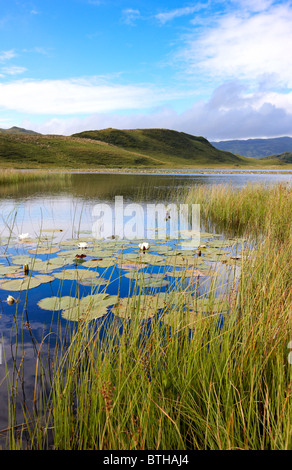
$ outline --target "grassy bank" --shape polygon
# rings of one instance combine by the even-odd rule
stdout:
[[[168,307],[162,314],[161,320],[150,324],[140,321],[145,307],[138,293],[138,302],[128,307],[131,317],[131,323],[113,322],[101,339],[101,327],[84,319],[76,323],[69,346],[60,339],[56,348],[54,360],[47,369],[51,388],[47,391],[42,380],[40,361],[35,365],[40,382],[35,381],[34,400],[34,414],[24,410],[25,422],[21,433],[16,435],[12,425],[10,435],[10,447],[20,447],[25,433],[29,433],[31,448],[128,450],[227,449],[263,450],[268,449],[292,449],[292,415],[291,394],[292,366],[288,360],[288,344],[291,339],[292,293],[291,289],[292,253],[291,219],[292,199],[291,187],[280,185],[273,187],[253,186],[237,189],[230,186],[196,187],[188,196],[188,203],[201,203],[201,214],[205,223],[214,224],[228,235],[231,231],[245,236],[249,241],[241,254],[239,263],[240,275],[234,278],[227,276],[222,287],[217,276],[212,277],[208,290],[208,299],[204,305],[186,289],[174,291],[164,304]],[[230,264],[230,273],[235,271],[236,265]]]

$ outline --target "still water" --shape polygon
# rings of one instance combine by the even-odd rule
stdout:
[[[273,184],[279,182],[292,182],[292,174],[260,174],[256,173],[224,174],[198,174],[187,171],[185,174],[173,175],[110,174],[73,174],[70,179],[62,184],[53,182],[47,183],[34,183],[5,187],[0,187],[0,234],[7,235],[12,223],[14,233],[28,232],[31,234],[39,231],[40,227],[53,226],[63,230],[63,236],[73,236],[82,226],[82,230],[91,230],[94,220],[92,212],[94,206],[103,202],[112,204],[117,196],[123,196],[125,203],[137,201],[142,202],[157,202],[162,201],[166,203],[179,191],[200,184],[206,185],[221,184],[232,184],[238,187],[253,183]],[[15,212],[17,215],[14,221]],[[8,220],[10,225],[6,225]]]
[[[18,292],[3,289],[8,277],[12,280],[24,278],[21,272],[23,256],[33,257],[32,253],[36,246],[35,238],[41,234],[47,235],[50,246],[58,246],[63,252],[75,249],[74,239],[90,237],[95,220],[94,207],[103,204],[108,207],[112,207],[116,197],[122,197],[125,205],[139,203],[143,209],[147,203],[170,203],[172,198],[176,199],[179,192],[195,185],[232,184],[240,188],[249,183],[275,184],[279,182],[292,184],[292,174],[260,174],[256,173],[224,174],[197,174],[188,171],[183,174],[142,174],[74,174],[61,184],[55,181],[13,185],[0,187],[0,341],[0,431],[8,426],[8,397],[5,377],[9,376],[12,384],[17,376],[19,386],[17,410],[17,421],[21,422],[21,409],[24,402],[26,406],[31,407],[35,378],[35,361],[41,346],[43,351],[53,348],[54,338],[52,334],[60,325],[60,319],[49,311],[41,309],[38,305],[41,299],[60,295],[60,280],[41,283],[38,287]],[[118,270],[114,272],[108,291],[109,295],[116,295],[119,288],[121,295],[128,296],[130,279],[124,277],[120,286]],[[90,295],[92,286],[80,283],[77,291],[80,297]],[[61,295],[72,295],[72,281],[64,280]],[[27,232],[33,241],[26,243],[19,242],[18,235]],[[19,301],[11,305],[5,301],[10,293]],[[48,254],[36,254],[40,264],[48,259]],[[53,273],[62,272],[62,267],[57,265]],[[16,266],[19,259],[18,271],[14,273],[10,269]],[[75,267],[71,258],[66,267]],[[111,251],[105,252],[105,259],[109,259]],[[49,277],[53,272],[41,272]],[[4,445],[1,440],[4,435],[0,434],[0,446]],[[51,342],[42,341],[48,336]],[[159,269],[155,265],[154,270],[158,273]],[[137,249],[137,242],[131,249]],[[73,240],[73,245],[65,244]],[[52,255],[57,259],[58,253]],[[108,244],[108,250],[113,249]]]

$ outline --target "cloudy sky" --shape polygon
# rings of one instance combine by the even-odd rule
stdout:
[[[292,1],[254,0],[202,0],[196,1],[150,0],[0,0],[0,127],[8,128],[14,125],[42,132],[69,135],[86,129],[155,127],[168,128],[203,136],[210,140],[241,139],[259,137],[292,136]]]

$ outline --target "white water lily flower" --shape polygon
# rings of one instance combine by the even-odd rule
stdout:
[[[79,248],[87,248],[88,246],[89,245],[85,242],[80,242],[78,245]]]
[[[15,302],[15,298],[13,296],[9,295],[8,296],[6,302],[9,304],[13,304]]]
[[[29,233],[21,233],[23,234],[19,234],[18,237],[21,241],[22,240],[29,238]]]
[[[144,250],[149,250],[150,246],[149,243],[145,242],[144,242],[140,244],[139,245],[140,250],[146,251]]]

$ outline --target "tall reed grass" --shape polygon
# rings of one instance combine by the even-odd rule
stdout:
[[[44,170],[29,171],[23,170],[24,171],[12,169],[0,169],[0,185],[8,185],[21,183],[42,181],[46,181],[50,179],[64,178],[69,176],[68,174],[60,172],[52,172]]]
[[[173,314],[172,319],[167,325],[158,321],[146,330],[138,318],[138,308],[132,313],[131,322],[121,330],[121,325],[117,320],[112,323],[105,336],[106,340],[100,341],[100,328],[94,322],[80,321],[74,329],[69,346],[65,347],[60,337],[50,371],[50,390],[46,395],[41,382],[36,384],[34,393],[36,405],[33,416],[24,410],[25,419],[24,428],[29,434],[29,448],[35,449],[172,450],[219,450],[234,449],[257,450],[277,450],[292,449],[292,411],[291,394],[292,366],[288,360],[288,344],[291,339],[292,292],[291,287],[292,259],[291,215],[292,193],[290,186],[271,187],[249,186],[239,190],[229,187],[215,186],[211,188],[197,187],[187,195],[188,202],[200,203],[203,218],[229,230],[241,231],[248,239],[257,240],[256,250],[249,243],[241,262],[241,272],[236,290],[231,290],[227,299],[225,289],[219,299],[223,308],[213,312],[211,305],[208,312],[199,311],[194,317],[190,317],[195,303],[186,290],[174,292],[167,315]],[[11,442],[13,446],[20,445],[20,440]],[[187,305],[182,308],[182,300],[187,300]],[[211,288],[216,289],[216,277]]]

